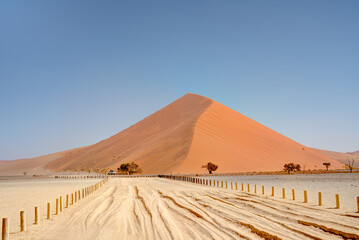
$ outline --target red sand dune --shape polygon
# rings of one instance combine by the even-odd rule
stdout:
[[[354,165],[352,165],[356,168],[359,168],[359,151],[343,153],[339,152],[329,151],[324,150],[316,149],[313,148],[313,150],[317,151],[327,156],[344,164],[347,164],[348,166],[348,160],[354,160]]]
[[[66,152],[46,163],[46,169],[56,171],[95,168],[106,168],[117,169],[122,163],[134,161],[140,165],[144,173],[158,174],[163,173],[205,173],[201,166],[210,161],[219,165],[218,172],[277,171],[282,169],[284,164],[291,162],[298,163],[307,169],[324,169],[322,162],[331,162],[332,169],[343,168],[343,164],[319,152],[306,147],[231,109],[217,102],[205,97],[189,93],[129,128],[109,138],[90,146]],[[44,166],[44,160],[40,164]]]

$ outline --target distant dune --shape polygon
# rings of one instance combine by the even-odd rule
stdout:
[[[75,148],[77,149],[73,149],[56,153],[46,155],[38,157],[26,159],[22,159],[11,161],[0,161],[0,175],[16,175],[23,174],[23,172],[26,172],[30,174],[42,174],[52,172],[51,170],[45,169],[45,166],[50,162],[76,151],[83,149],[84,148]]]
[[[313,147],[313,150],[318,151],[318,152],[327,156],[340,162],[344,164],[348,164],[348,159],[350,159],[354,160],[354,165],[352,165],[356,168],[359,168],[359,151],[343,153],[339,152],[330,151],[315,149]]]
[[[218,173],[231,172],[266,171],[277,171],[282,169],[284,164],[289,162],[300,163],[304,169],[323,169],[322,162],[331,162],[332,169],[343,168],[343,164],[320,152],[304,146],[233,110],[208,98],[190,93],[181,98],[125,130],[109,138],[90,146],[26,160],[18,160],[16,164],[24,169],[59,171],[94,168],[106,168],[117,169],[122,163],[134,161],[140,165],[144,173],[158,174],[163,173],[205,173],[201,166],[210,161],[219,165]]]

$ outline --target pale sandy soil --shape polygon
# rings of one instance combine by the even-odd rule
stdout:
[[[26,233],[11,233],[11,239],[263,239],[258,234],[267,234],[278,239],[342,239],[342,237],[321,230],[318,226],[322,226],[322,229],[330,228],[334,231],[359,235],[359,218],[346,216],[345,211],[312,206],[297,202],[243,192],[198,185],[192,183],[156,178],[139,178],[127,179],[114,178],[105,184],[103,188],[81,201],[50,221],[42,221],[41,226],[29,226]]]
[[[204,178],[207,179],[223,181],[228,181],[230,188],[230,182],[238,182],[238,187],[241,191],[241,183],[244,183],[244,190],[248,192],[248,184],[250,184],[250,192],[254,193],[254,185],[257,185],[257,193],[262,193],[262,186],[265,186],[265,195],[270,195],[272,186],[275,186],[275,196],[282,197],[282,188],[285,188],[285,192],[286,198],[291,199],[292,197],[292,189],[295,189],[295,196],[297,201],[303,202],[304,198],[304,190],[306,190],[308,195],[308,203],[311,205],[318,205],[318,192],[322,192],[322,203],[324,208],[334,208],[336,204],[335,194],[339,194],[340,202],[340,207],[347,212],[353,212],[357,211],[357,198],[359,195],[359,173],[354,173],[350,174],[346,173],[335,173],[331,174],[306,174],[284,175],[256,175],[248,176],[244,175],[240,176],[215,176]]]
[[[0,218],[7,217],[9,218],[10,228],[10,232],[15,232],[19,230],[19,211],[25,211],[27,218],[27,224],[30,225],[34,222],[34,207],[38,206],[40,215],[40,219],[45,219],[47,202],[50,202],[51,210],[52,214],[56,213],[54,207],[56,202],[56,198],[62,197],[65,202],[66,194],[70,194],[77,190],[79,190],[100,181],[99,179],[64,179],[21,177],[0,177]]]

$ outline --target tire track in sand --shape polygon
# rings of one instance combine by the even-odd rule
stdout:
[[[222,239],[323,239],[327,240],[334,239],[356,238],[359,234],[356,226],[359,226],[359,219],[345,216],[341,212],[337,213],[322,208],[318,210],[314,207],[302,208],[300,203],[290,203],[276,199],[269,199],[265,196],[244,194],[238,191],[232,191],[184,182],[152,178],[148,179],[135,178],[131,179],[112,179],[99,191],[66,210],[53,221],[48,221],[42,226],[35,226],[26,233],[15,234],[14,239],[49,239],[53,240],[62,239],[97,239],[101,240],[110,239]]]

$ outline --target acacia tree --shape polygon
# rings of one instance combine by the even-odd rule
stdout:
[[[209,174],[212,174],[212,172],[216,171],[218,167],[219,166],[211,162],[206,163],[208,164],[202,166],[202,168],[206,168],[209,172]]]
[[[289,174],[294,171],[301,171],[301,166],[299,164],[289,163],[288,164],[284,164],[284,166],[283,170],[288,172],[288,174]]]
[[[133,162],[129,163],[127,163],[121,164],[120,168],[118,168],[118,170],[124,173],[126,173],[130,175],[136,173],[141,173],[142,171],[142,170],[139,166],[139,165]]]
[[[140,166],[139,165],[133,162],[132,161],[129,165],[129,175],[136,173],[142,173],[142,169],[138,167]]]
[[[354,161],[354,159],[349,159],[348,157],[348,165],[350,172],[351,173],[352,173]]]
[[[331,163],[327,162],[322,164],[326,167],[326,168],[327,172],[329,167],[330,167]]]

